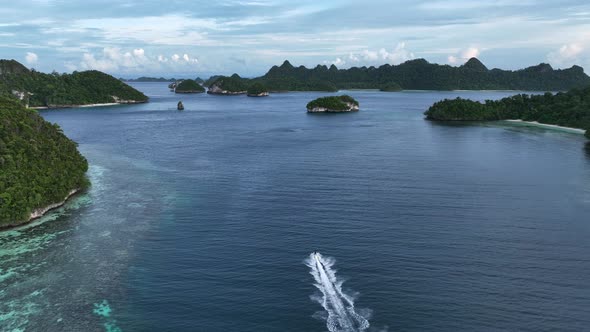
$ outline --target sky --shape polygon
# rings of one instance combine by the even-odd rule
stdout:
[[[273,65],[279,65],[287,59],[294,65],[313,67],[319,64],[334,64],[339,68],[401,63],[414,58],[424,58],[430,62],[459,66],[471,57],[477,57],[490,68],[518,69],[545,62],[556,68],[566,68],[576,64],[590,72],[590,3],[586,0],[541,1],[537,0],[436,0],[432,1],[380,0],[347,1],[343,0],[219,0],[215,1],[185,0],[5,0],[0,8],[0,58],[14,59],[40,71],[68,72],[95,69],[126,78],[142,76],[191,77],[238,73],[246,77],[262,75]]]

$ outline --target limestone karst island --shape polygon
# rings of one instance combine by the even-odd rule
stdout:
[[[324,97],[316,99],[312,101],[307,104],[307,112],[312,113],[331,113],[348,112],[359,111],[359,103],[353,98],[347,95],[338,96]]]

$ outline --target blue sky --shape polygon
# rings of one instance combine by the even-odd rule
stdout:
[[[98,69],[118,76],[131,77],[146,75],[188,77],[238,73],[244,76],[262,75],[273,65],[288,59],[295,65],[335,64],[340,68],[368,65],[395,64],[414,58],[424,58],[431,62],[460,65],[472,56],[477,56],[490,68],[516,69],[544,62],[561,69],[577,63],[590,71],[590,5],[587,1],[488,0],[472,1],[461,0],[409,1],[403,0],[323,1],[243,0],[193,1],[162,0],[18,0],[5,2],[0,9],[0,58],[13,58],[41,71],[69,72],[75,70]]]

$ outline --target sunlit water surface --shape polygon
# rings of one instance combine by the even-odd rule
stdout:
[[[506,124],[443,125],[424,121],[422,113],[436,100],[461,96],[482,100],[504,97],[513,92],[402,92],[348,91],[362,103],[358,114],[306,115],[305,104],[320,93],[284,93],[265,98],[174,95],[162,83],[134,84],[152,98],[150,104],[41,112],[46,119],[59,124],[89,160],[92,189],[31,226],[0,233],[0,331],[327,331],[329,315],[322,302],[338,314],[338,303],[354,304],[354,324],[366,331],[473,331],[500,330],[543,331],[583,331],[590,325],[590,150],[582,135]],[[326,257],[326,266],[310,264],[310,252],[318,250]],[[174,109],[181,98],[186,108],[182,113]]]

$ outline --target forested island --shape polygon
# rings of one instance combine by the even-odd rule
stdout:
[[[543,95],[531,95],[521,94],[495,101],[490,99],[483,103],[459,98],[451,100],[445,100],[435,103],[425,113],[427,119],[438,121],[486,121],[509,120],[521,120],[581,129],[586,130],[585,136],[590,138],[590,88],[583,89],[573,89],[568,92],[562,92],[554,94],[548,92]]]
[[[359,103],[353,98],[347,95],[343,95],[341,96],[332,96],[319,98],[312,101],[307,104],[307,112],[312,113],[321,113],[323,112],[328,113],[351,112],[359,110]]]
[[[41,73],[34,70],[30,70],[15,60],[0,60],[0,96],[17,97],[25,106],[41,108],[56,108],[100,104],[127,104],[148,102],[148,97],[121,81],[107,74],[95,70],[80,72],[74,72],[70,74],[60,74],[56,72],[49,74]]]
[[[248,87],[251,85],[250,80],[241,78],[239,75],[235,74],[229,77],[221,76],[215,77],[208,87],[207,94],[227,95],[236,95],[247,94]]]
[[[189,79],[185,80],[183,80],[176,84],[174,88],[175,93],[203,93],[205,92],[205,88],[195,81],[196,80]]]
[[[77,151],[77,144],[66,137],[59,126],[45,121],[36,111],[25,108],[18,100],[0,96],[0,228],[18,225],[27,222],[44,214],[47,210],[59,206],[71,195],[87,187],[89,183],[85,175],[88,168],[87,160]]]
[[[259,83],[270,88],[271,92],[290,91],[328,91],[332,92],[344,89],[378,89],[382,91],[417,90],[518,90],[541,91],[562,91],[590,86],[590,78],[584,72],[582,67],[576,66],[562,70],[555,70],[548,64],[543,64],[516,71],[496,69],[489,69],[476,58],[472,58],[463,65],[458,67],[430,63],[423,59],[410,60],[398,65],[392,65],[386,64],[379,67],[355,67],[348,69],[339,69],[334,65],[329,66],[319,65],[311,70],[303,66],[295,67],[287,60],[280,66],[274,66],[264,75],[258,78],[248,79],[241,78],[237,75],[231,76],[247,87],[251,84]],[[204,86],[209,86],[221,76],[215,76],[206,82]]]

